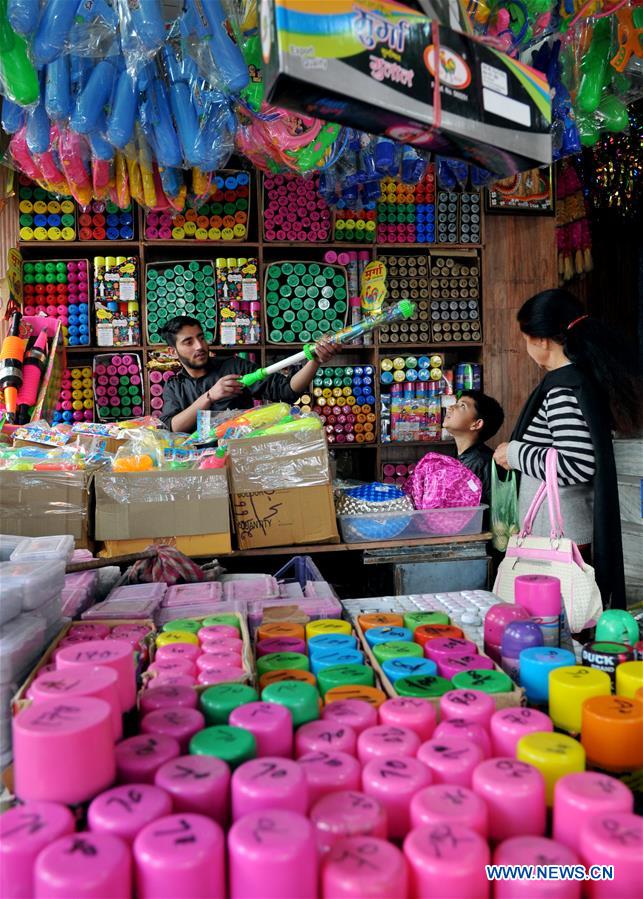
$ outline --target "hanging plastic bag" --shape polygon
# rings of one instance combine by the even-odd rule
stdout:
[[[504,481],[499,478],[497,465],[493,461],[491,475],[491,519],[492,543],[495,549],[505,553],[510,537],[519,532],[516,476],[514,471],[508,472]]]

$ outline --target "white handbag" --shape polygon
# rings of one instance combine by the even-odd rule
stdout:
[[[553,447],[547,451],[546,464],[546,480],[540,487],[530,506],[519,534],[510,538],[505,557],[499,567],[493,592],[506,602],[515,602],[514,581],[517,576],[531,574],[545,574],[559,578],[568,625],[572,633],[577,633],[594,624],[603,610],[600,592],[596,583],[594,569],[584,561],[576,544],[564,536],[564,525],[561,513],[557,474],[557,451]],[[549,537],[537,537],[532,535],[534,519],[547,496],[551,529]]]

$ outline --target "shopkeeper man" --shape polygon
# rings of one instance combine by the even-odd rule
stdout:
[[[201,323],[197,319],[187,316],[177,316],[168,321],[161,332],[170,352],[181,362],[181,371],[165,383],[161,418],[167,428],[175,432],[191,432],[195,429],[198,411],[207,409],[215,411],[251,408],[255,399],[265,402],[285,402],[292,405],[309,387],[320,365],[327,363],[342,348],[323,342],[317,343],[315,351],[318,361],[310,361],[288,378],[279,372],[248,389],[240,384],[240,377],[256,370],[256,366],[236,355],[217,358],[210,357],[208,345]]]

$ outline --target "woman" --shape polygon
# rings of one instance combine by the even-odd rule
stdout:
[[[633,433],[643,425],[643,405],[640,385],[632,370],[623,363],[623,349],[605,326],[584,313],[580,302],[566,290],[552,289],[535,295],[522,306],[517,316],[529,356],[547,373],[525,404],[509,442],[501,444],[495,451],[494,459],[501,467],[520,471],[519,514],[521,522],[540,484],[545,478],[545,462],[548,449],[553,446],[558,452],[558,480],[565,536],[575,541],[587,558],[590,551],[604,607],[626,608],[619,504],[611,428],[624,434]],[[548,536],[550,531],[548,510],[545,502],[535,520],[534,535]]]

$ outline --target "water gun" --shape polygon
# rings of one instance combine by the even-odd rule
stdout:
[[[23,363],[25,351],[25,342],[20,336],[21,312],[16,312],[12,319],[10,329],[2,344],[0,352],[0,390],[4,390],[4,403],[9,420],[14,422],[17,410],[17,399],[18,391],[23,381]]]
[[[0,83],[5,94],[12,100],[22,106],[27,106],[37,102],[39,94],[39,84],[35,69],[28,56],[25,40],[14,31],[7,18],[7,0],[0,0]]]
[[[48,354],[47,349],[47,331],[43,328],[32,347],[26,353],[24,358],[23,379],[17,397],[18,412],[17,417],[18,424],[26,424],[29,419],[29,410],[36,402],[41,379],[47,365]]]
[[[253,437],[270,436],[305,431],[317,431],[322,429],[322,421],[315,415],[298,415],[294,416],[289,416],[284,420],[277,423],[269,427],[258,430],[249,436]]]
[[[220,0],[188,0],[182,27],[184,36],[189,34],[197,46],[207,46],[215,67],[213,72],[204,72],[207,76],[214,75],[213,82],[219,80],[223,87],[232,94],[239,94],[247,85],[249,81],[248,69],[240,49],[231,36],[227,26],[227,17]]]
[[[198,470],[211,469],[221,469],[225,468],[227,456],[227,449],[224,447],[218,447],[214,454],[210,454],[203,457],[198,466]]]
[[[613,68],[622,73],[625,69],[633,54],[639,59],[643,57],[643,7],[632,8],[628,6],[618,10],[616,16],[618,23],[618,50],[611,62]]]
[[[16,134],[22,128],[25,123],[25,112],[23,108],[13,102],[6,96],[2,98],[2,114],[1,121],[2,129],[8,134]]]
[[[214,430],[214,436],[219,440],[232,436],[238,430],[244,428],[255,430],[271,426],[287,416],[291,407],[285,403],[275,403],[269,405],[245,411],[241,415],[220,424]]]
[[[329,343],[336,345],[347,344],[384,325],[405,319],[410,319],[415,315],[416,306],[411,300],[402,300],[397,303],[382,310],[377,314],[371,317],[362,319],[359,323],[349,326],[337,332],[330,338]],[[306,344],[302,351],[285,358],[265,368],[261,368],[242,377],[240,381],[243,387],[249,388],[256,384],[264,381],[273,374],[292,366],[315,360],[315,344]]]
[[[7,5],[7,14],[8,20],[15,33],[25,36],[32,34],[37,28],[40,12],[40,0],[8,0]]]

